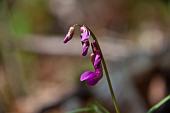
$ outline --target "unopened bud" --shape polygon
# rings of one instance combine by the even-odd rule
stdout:
[[[84,25],[80,27],[80,31],[81,33],[80,38],[81,36],[81,41],[84,42],[84,41],[89,39],[90,35],[90,31],[86,28],[88,27],[85,27]]]
[[[72,25],[69,29],[69,30],[64,39],[64,43],[66,43],[71,40],[74,34],[74,31],[75,29]]]
[[[86,42],[82,42],[82,55],[85,56],[87,55],[88,51],[90,45],[88,40],[84,41]]]

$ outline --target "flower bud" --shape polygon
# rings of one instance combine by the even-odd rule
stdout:
[[[95,54],[93,52],[92,54],[91,52],[90,57],[92,64],[94,63],[95,58]]]
[[[94,64],[93,62],[93,64],[95,69],[99,67],[100,67],[101,63],[101,55],[99,54],[95,54]]]
[[[90,32],[84,25],[80,27],[81,34],[80,37],[82,42],[84,42],[84,41],[89,39],[90,36]]]
[[[82,42],[82,55],[85,56],[86,56],[88,52],[89,46],[90,45],[88,40],[84,41],[86,42]]]
[[[97,44],[95,40],[91,43],[92,49],[92,50],[95,54],[98,50],[99,52],[99,46],[98,48]]]
[[[69,29],[69,30],[64,39],[64,43],[66,43],[72,39],[74,32],[75,29],[72,25]]]

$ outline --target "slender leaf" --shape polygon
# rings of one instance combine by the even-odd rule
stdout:
[[[99,109],[100,108],[96,105],[93,106],[95,112],[98,113],[104,113]]]
[[[158,103],[151,108],[149,110],[147,113],[152,113],[153,112],[160,107],[169,100],[170,100],[170,95],[169,95],[166,97]]]
[[[76,113],[87,112],[94,111],[94,108],[81,108],[77,109],[66,113]]]
[[[95,100],[95,104],[105,113],[110,113],[100,102],[96,101]]]

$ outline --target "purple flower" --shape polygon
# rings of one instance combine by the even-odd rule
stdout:
[[[93,55],[90,56],[93,57],[92,60],[92,62],[94,66],[94,68],[96,68],[100,67],[101,63],[101,54],[98,46],[97,45],[96,41],[94,41],[90,44],[92,45]]]
[[[93,53],[91,54],[91,58],[93,66],[95,70],[96,71],[86,71],[81,75],[80,80],[81,81],[86,81],[88,85],[92,86],[94,85],[102,78],[103,74],[101,62],[101,53],[99,48],[98,45],[95,40],[91,43]],[[84,25],[80,27],[81,35],[80,35],[82,46],[82,56],[86,56],[88,52],[88,50],[90,46],[89,37],[90,39],[90,33],[89,29],[85,26]],[[66,43],[72,39],[74,33],[75,27],[77,25],[74,25],[70,27],[69,30],[64,39],[64,43]]]
[[[81,75],[80,80],[81,81],[86,81],[88,85],[92,86],[96,84],[102,77],[103,73],[102,70],[101,59],[101,55],[97,47],[95,46],[93,46],[91,47],[95,47],[95,52],[94,50],[92,54],[91,52],[91,60],[93,64],[95,71],[94,72],[92,71],[86,71]]]
[[[86,81],[88,85],[93,86],[94,85],[102,78],[103,74],[102,72],[102,68],[98,68],[100,69],[96,69],[95,72],[90,71],[86,71],[81,75],[80,80],[81,81]]]
[[[64,43],[66,43],[72,39],[74,32],[75,29],[72,25],[69,29],[69,30],[64,39]]]
[[[81,35],[80,36],[82,44],[82,55],[85,56],[87,55],[89,47],[89,42],[90,32],[84,25],[80,27]]]
[[[88,49],[90,45],[88,40],[84,41],[86,42],[82,42],[82,55],[85,56],[87,55],[88,51]]]
[[[90,32],[84,25],[80,27],[81,35],[80,34],[81,40],[83,42],[89,39],[90,35]]]
[[[93,64],[95,68],[98,68],[101,64],[101,58],[100,54],[96,54],[95,56],[94,63]]]

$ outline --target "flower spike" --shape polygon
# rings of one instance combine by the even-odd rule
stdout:
[[[94,69],[94,71],[85,71],[82,75],[81,73],[80,81],[86,81],[87,84],[91,86],[95,85],[102,77],[103,74],[101,62],[101,54],[100,50],[99,50],[95,40],[93,40],[93,42],[91,44],[93,52],[91,55],[91,58]],[[89,39],[91,35],[90,31],[87,27],[83,25],[81,26],[77,24],[76,24],[72,26],[71,26],[65,38],[64,39],[64,43],[66,43],[72,39],[74,32],[76,26],[80,27],[80,29],[81,35],[80,35],[82,46],[82,56],[86,56],[88,52],[88,50],[90,46],[90,44]]]
[[[103,74],[103,68],[104,70],[106,75],[106,79],[108,83],[109,88],[112,98],[113,104],[115,108],[116,113],[120,113],[120,109],[116,100],[113,89],[110,77],[109,76],[108,70],[101,50],[98,42],[96,37],[92,31],[87,27],[83,25],[75,24],[69,29],[69,30],[65,38],[64,39],[64,43],[66,43],[70,40],[72,39],[74,33],[74,29],[76,26],[80,27],[80,29],[81,35],[80,35],[82,46],[82,55],[85,56],[87,55],[88,49],[90,45],[89,42],[90,44],[89,39],[91,35],[93,39],[93,42],[91,44],[92,49],[91,58],[92,63],[95,70],[93,71],[85,71],[85,72],[81,74],[80,81],[85,81],[88,85],[93,86],[98,83],[98,81],[102,78]]]

